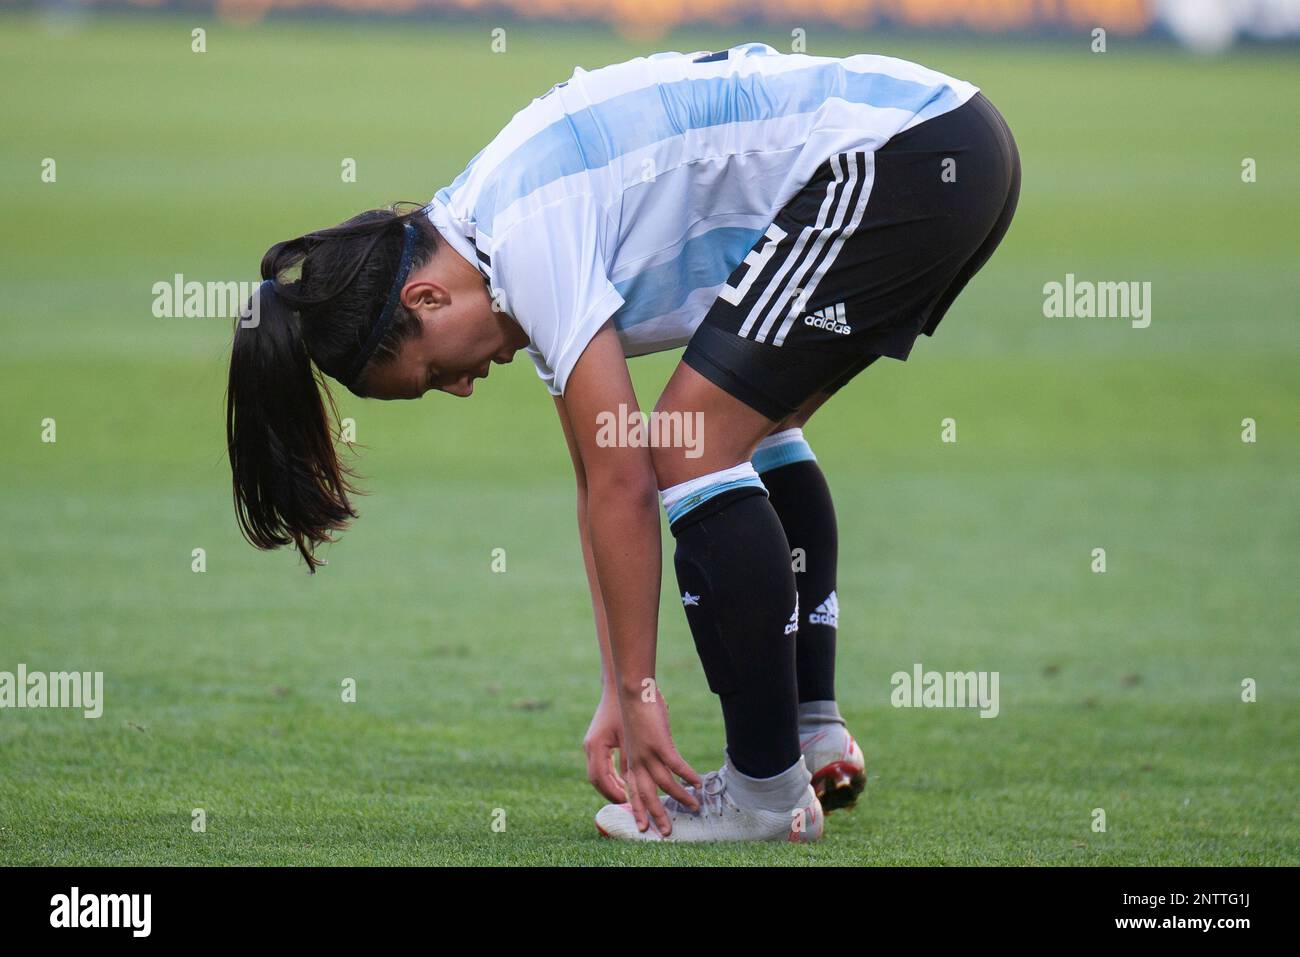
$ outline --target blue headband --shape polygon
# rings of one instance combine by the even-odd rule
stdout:
[[[412,260],[414,241],[417,231],[416,227],[408,220],[404,226],[405,237],[397,273],[382,311],[374,324],[367,340],[357,355],[344,382],[350,386],[354,386],[357,379],[390,327],[398,300],[410,271]]]

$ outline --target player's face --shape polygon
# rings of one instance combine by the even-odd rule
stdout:
[[[529,340],[517,322],[503,311],[495,308],[481,273],[445,244],[429,263],[412,272],[401,293],[401,303],[420,321],[420,334],[400,342],[398,357],[368,372],[362,387],[365,396],[384,399],[416,399],[433,389],[464,398],[472,395],[475,380],[488,377],[492,363],[508,363]]]
[[[527,343],[527,338],[512,319],[499,312],[493,313],[485,295],[482,308],[437,310],[421,316],[421,335],[402,341],[397,358],[370,371],[365,384],[365,395],[382,399],[416,399],[434,389],[459,397],[471,396],[476,380],[487,378],[491,365],[510,363],[516,352]]]

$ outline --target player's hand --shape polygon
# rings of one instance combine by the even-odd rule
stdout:
[[[659,795],[660,789],[694,811],[700,806],[693,796],[677,779],[682,779],[698,788],[702,786],[702,780],[677,751],[671,737],[666,702],[658,688],[624,695],[621,700],[624,732],[623,753],[627,762],[625,774],[629,800],[639,831],[645,831],[652,819],[661,835],[671,834],[671,823]]]
[[[583,747],[586,755],[588,779],[598,792],[614,803],[621,803],[627,800],[627,787],[620,770],[624,776],[627,770],[626,751],[623,738],[623,723],[616,692],[611,690],[602,694],[583,741]],[[617,770],[614,763],[614,750],[619,752],[620,762]]]

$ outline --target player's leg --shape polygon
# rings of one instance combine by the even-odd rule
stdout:
[[[838,551],[838,534],[834,507],[828,484],[803,430],[813,413],[831,396],[820,392],[761,440],[751,460],[769,494],[770,501],[779,518],[791,549],[791,564],[795,575],[800,605],[799,637],[797,648],[799,703],[834,701],[835,636],[837,599],[835,592]]]
[[[839,606],[836,584],[838,560],[838,533],[835,511],[829,486],[816,457],[802,430],[812,416],[830,397],[838,383],[808,400],[797,412],[776,426],[758,445],[752,460],[785,532],[791,551],[791,564],[795,575],[800,613],[796,643],[799,739],[814,789],[826,812],[853,806],[866,784],[865,760],[837,707],[834,683]]]

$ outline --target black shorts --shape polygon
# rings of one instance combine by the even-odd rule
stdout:
[[[737,267],[687,346],[682,360],[732,395],[774,421],[786,417],[815,394],[835,391],[881,355],[905,361],[919,334],[932,335],[951,303],[999,245],[1014,215],[1020,188],[1020,160],[1012,134],[998,111],[979,93],[961,107],[896,135],[875,152],[848,152],[831,157],[779,213],[746,260]]]

